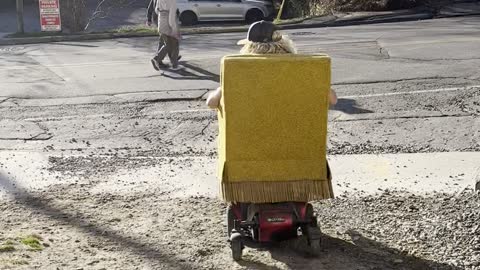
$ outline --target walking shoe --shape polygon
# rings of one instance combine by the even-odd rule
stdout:
[[[153,68],[157,71],[159,71],[159,68],[157,60],[153,59],[151,59],[151,61]]]
[[[152,61],[151,62],[155,70],[159,71],[161,69],[165,69],[169,67],[168,65],[163,63],[162,61],[158,61],[154,58],[150,60]]]
[[[181,66],[176,65],[178,66],[173,66],[171,69],[171,70],[176,71],[183,69],[183,67]]]
[[[169,65],[168,64],[164,64],[164,63],[160,61],[161,62],[157,62],[158,64],[159,69],[165,69],[169,68]]]

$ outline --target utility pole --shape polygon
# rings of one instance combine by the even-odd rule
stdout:
[[[20,33],[24,33],[24,1],[22,0],[16,0],[17,18],[17,32]]]

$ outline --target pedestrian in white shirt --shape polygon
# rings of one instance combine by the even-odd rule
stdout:
[[[178,62],[180,58],[179,53],[179,45],[180,33],[177,18],[177,9],[176,0],[151,0],[147,12],[147,24],[151,26],[153,12],[155,12],[158,16],[159,45],[155,55],[151,60],[153,67],[157,70],[168,68],[169,66],[163,62],[164,58],[168,55],[173,70],[177,70],[180,69]]]

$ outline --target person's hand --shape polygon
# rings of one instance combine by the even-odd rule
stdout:
[[[179,30],[177,29],[173,29],[172,34],[172,36],[176,38],[178,40],[182,39],[181,38],[181,34]]]
[[[220,100],[222,96],[221,88],[219,86],[217,89],[209,94],[206,101],[206,105],[211,108],[214,109],[218,109],[220,105]]]
[[[336,92],[332,89],[330,89],[329,98],[329,102],[331,106],[332,104],[332,106],[337,104],[337,97]]]
[[[146,24],[147,26],[151,26],[152,24],[152,22],[151,21],[147,21]]]

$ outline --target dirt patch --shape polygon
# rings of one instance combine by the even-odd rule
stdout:
[[[303,239],[281,243],[261,250],[247,249],[244,253],[244,262],[233,263],[225,236],[225,204],[216,199],[199,196],[184,198],[176,198],[154,189],[145,192],[126,195],[91,194],[87,187],[57,187],[44,192],[18,194],[14,200],[0,202],[0,209],[2,213],[0,238],[5,239],[19,235],[35,234],[49,244],[40,251],[21,249],[0,255],[0,269],[6,265],[8,260],[26,261],[29,265],[8,263],[10,269],[51,269],[57,267],[61,269],[297,269],[403,269],[476,269],[480,252],[480,241],[477,237],[480,197],[472,192],[457,196],[438,194],[428,197],[413,196],[408,194],[394,193],[363,197],[350,195],[329,201],[316,202],[315,207],[319,213],[319,220],[325,234],[322,255],[317,258],[307,257],[303,250],[305,244]]]

